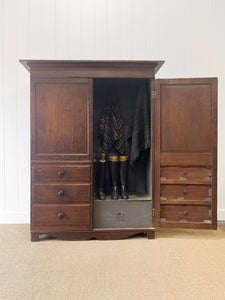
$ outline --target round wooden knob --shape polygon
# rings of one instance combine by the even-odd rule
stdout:
[[[189,213],[186,211],[184,211],[183,214],[186,215]]]
[[[189,191],[185,190],[184,189],[183,194],[187,194],[188,192]]]
[[[64,213],[63,212],[59,212],[58,215],[59,220],[60,219],[64,218]]]
[[[116,213],[117,217],[123,217],[124,214],[122,212],[118,212]]]
[[[60,176],[64,176],[65,172],[64,170],[60,170],[57,172],[58,176],[62,177]]]
[[[58,191],[58,196],[63,196],[64,195],[64,191],[63,190],[59,190],[61,191]]]

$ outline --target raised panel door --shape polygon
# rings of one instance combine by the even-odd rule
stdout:
[[[63,78],[61,79],[34,79],[32,83],[33,84],[32,105],[33,112],[32,133],[32,156],[33,160],[47,159],[48,160],[58,159],[69,160],[90,160],[92,141],[92,79],[67,79]]]
[[[160,79],[155,81],[156,98],[154,102],[155,138],[155,146],[154,151],[156,160],[154,173],[155,177],[154,191],[156,214],[155,221],[155,225],[163,227],[204,228],[216,229],[217,223],[217,213],[216,209],[217,197],[217,78],[201,78],[199,79]],[[187,214],[179,213],[188,211],[190,204],[192,217]],[[166,175],[164,174],[166,169],[171,172]]]

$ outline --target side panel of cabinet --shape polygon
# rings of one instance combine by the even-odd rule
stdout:
[[[31,92],[32,90],[31,107],[32,122],[31,124],[32,160],[59,160],[90,161],[92,150],[92,79],[58,78],[47,79],[45,78],[33,78],[31,81]]]
[[[155,225],[163,227],[200,228],[216,229],[217,223],[217,109],[217,78],[201,79],[175,79],[155,80],[155,86],[156,96],[154,108],[155,132],[155,171],[154,169],[155,180],[154,184],[155,190],[155,206],[156,210]]]

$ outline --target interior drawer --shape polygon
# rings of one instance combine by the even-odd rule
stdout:
[[[49,226],[56,225],[77,226],[90,225],[90,206],[88,205],[34,205],[32,207],[32,225],[45,225]]]
[[[119,200],[106,200],[102,201],[96,200],[94,204],[94,227],[97,228],[150,228],[152,225],[151,219],[152,203],[151,201],[141,201]]]
[[[91,185],[89,184],[43,184],[35,183],[37,184],[33,184],[33,193],[32,197],[34,204],[35,202],[44,203],[89,203],[91,198]]]
[[[200,181],[210,181],[212,180],[211,176],[211,168],[209,167],[161,167],[160,171],[160,175],[161,181],[166,180],[185,181],[195,181],[193,180]]]
[[[211,208],[207,206],[201,206],[181,205],[161,205],[161,216],[160,214],[161,221],[185,222],[195,222],[210,223],[211,217]]]
[[[169,185],[161,185],[160,188],[160,196],[161,200],[173,199],[182,200],[207,200],[211,199],[212,195],[212,190],[210,185],[181,185],[177,184],[175,185],[171,184]]]
[[[74,166],[66,165],[59,165],[55,166],[49,165],[36,165],[32,167],[32,180],[35,181],[42,181],[63,182],[90,182],[91,178],[91,165],[78,165]]]

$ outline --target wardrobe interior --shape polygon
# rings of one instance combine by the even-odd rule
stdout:
[[[132,140],[133,136],[134,122],[141,122],[141,120],[136,120],[141,117],[135,117],[137,114],[137,109],[147,109],[142,103],[138,103],[141,97],[140,92],[141,88],[144,87],[148,98],[147,102],[148,110],[147,114],[150,122],[150,133],[152,128],[151,123],[150,79],[122,78],[96,78],[93,82],[93,147],[96,160],[100,160],[102,151],[102,138],[99,132],[100,122],[106,105],[112,98],[117,97],[122,119],[124,124],[125,144],[126,154],[130,161]],[[151,165],[151,146],[146,150],[141,152],[140,156],[132,165],[129,163],[127,188],[129,195],[129,200],[140,198],[151,200],[152,192]],[[106,200],[110,199],[110,195],[112,188],[107,165],[109,154],[120,155],[115,149],[111,149],[106,156],[106,163],[105,186]],[[150,142],[152,145],[151,140],[152,134],[150,134]]]

